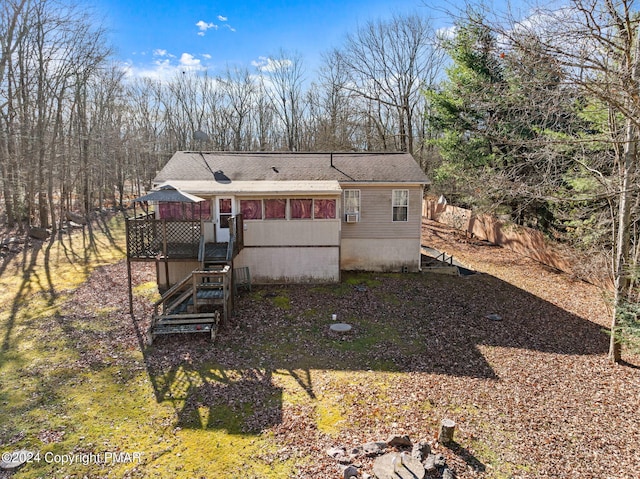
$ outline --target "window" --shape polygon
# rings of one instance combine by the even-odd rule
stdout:
[[[314,199],[314,219],[336,219],[336,200],[332,199]]]
[[[287,199],[264,199],[265,215],[265,219],[286,219],[286,209]]]
[[[311,219],[313,211],[312,209],[313,201],[312,199],[290,199],[290,215],[291,219]]]
[[[162,202],[158,203],[159,218],[169,220],[198,220],[200,219],[207,220],[211,218],[211,204],[209,200],[195,203],[167,202]]]
[[[360,211],[360,190],[344,190],[344,210],[345,214],[358,214]]]
[[[392,190],[392,216],[394,222],[404,222],[408,221],[408,204],[409,190]]]
[[[233,211],[231,198],[218,198],[218,206],[219,228],[229,229],[229,221],[232,216]]]
[[[283,219],[297,220],[300,219],[337,219],[337,201],[334,199],[316,199],[308,198],[302,199],[298,198],[284,199],[252,199],[240,200],[240,210],[244,220]]]
[[[240,209],[244,220],[261,220],[263,216],[262,207],[262,199],[256,200],[240,200]]]

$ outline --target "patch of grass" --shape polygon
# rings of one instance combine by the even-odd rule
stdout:
[[[290,298],[287,296],[281,293],[279,293],[276,297],[272,298],[272,301],[275,306],[281,309],[286,310],[290,310],[291,308]]]
[[[160,298],[160,296],[157,285],[156,281],[150,281],[133,286],[132,290],[133,294],[140,297],[145,298],[151,302],[154,302]]]
[[[274,305],[279,308],[285,310],[291,309],[291,305],[289,296],[286,290],[284,289],[275,290],[271,289],[261,290],[255,291],[250,294],[251,299],[258,302],[268,300]]]
[[[350,272],[345,274],[343,280],[344,283],[351,286],[362,285],[371,288],[375,287],[380,286],[381,282],[376,276],[375,273],[363,272]]]
[[[401,337],[399,332],[390,325],[359,320],[356,318],[348,318],[346,322],[354,325],[354,330],[343,336],[344,339],[335,339],[331,342],[333,347],[339,350],[346,351],[351,351],[360,354],[368,353],[374,347],[384,344],[388,344],[404,349],[407,345],[406,341]]]
[[[4,270],[0,278],[0,304],[21,306],[23,300],[37,294],[42,294],[51,299],[65,291],[73,290],[85,281],[90,273],[97,267],[113,263],[125,258],[124,217],[115,216],[102,225],[102,229],[94,228],[90,231],[86,228],[71,235],[63,235],[58,241],[38,243],[34,246],[24,250],[22,254],[13,258],[4,265]]]
[[[354,286],[348,284],[345,282],[341,282],[341,283],[317,285],[310,288],[311,293],[329,294],[335,297],[341,297],[345,296],[351,292]]]
[[[343,297],[351,293],[355,287],[362,286],[368,288],[376,288],[382,284],[378,274],[365,272],[344,272],[341,283],[332,283],[313,286],[311,289],[312,292],[329,294],[336,297]]]

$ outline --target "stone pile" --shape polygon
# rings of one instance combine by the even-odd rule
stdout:
[[[408,435],[392,435],[385,441],[378,441],[366,443],[350,449],[340,446],[329,448],[326,453],[341,466],[343,479],[382,479],[361,470],[360,460],[364,458],[375,458],[386,454],[402,452],[409,453],[410,457],[422,463],[426,474],[431,478],[455,479],[455,473],[447,467],[446,460],[443,454],[433,452],[429,443],[425,441],[413,442]]]

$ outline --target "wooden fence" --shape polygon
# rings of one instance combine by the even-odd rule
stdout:
[[[433,220],[469,234],[476,238],[507,248],[551,267],[568,273],[602,287],[611,288],[612,284],[607,274],[608,270],[606,260],[603,256],[598,257],[575,251],[567,246],[554,242],[539,231],[500,220],[488,214],[475,214],[470,210],[450,205],[439,204],[436,200],[425,200],[423,204],[423,218]]]

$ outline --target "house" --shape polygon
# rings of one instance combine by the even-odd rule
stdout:
[[[169,255],[165,232],[164,261],[156,248],[147,259],[154,257],[158,260],[158,283],[169,286],[203,264],[207,244],[228,246],[232,241],[234,252],[226,256],[233,261],[233,268],[248,267],[255,283],[339,282],[341,270],[394,271],[414,272],[420,268],[420,244],[423,189],[430,182],[412,156],[406,153],[319,153],[297,152],[200,152],[178,151],[154,179],[154,189],[164,188],[173,189],[196,198],[190,202],[168,201],[156,202],[155,219],[163,221],[190,221],[191,241],[201,241],[189,254]],[[141,249],[141,239],[134,249]]]

